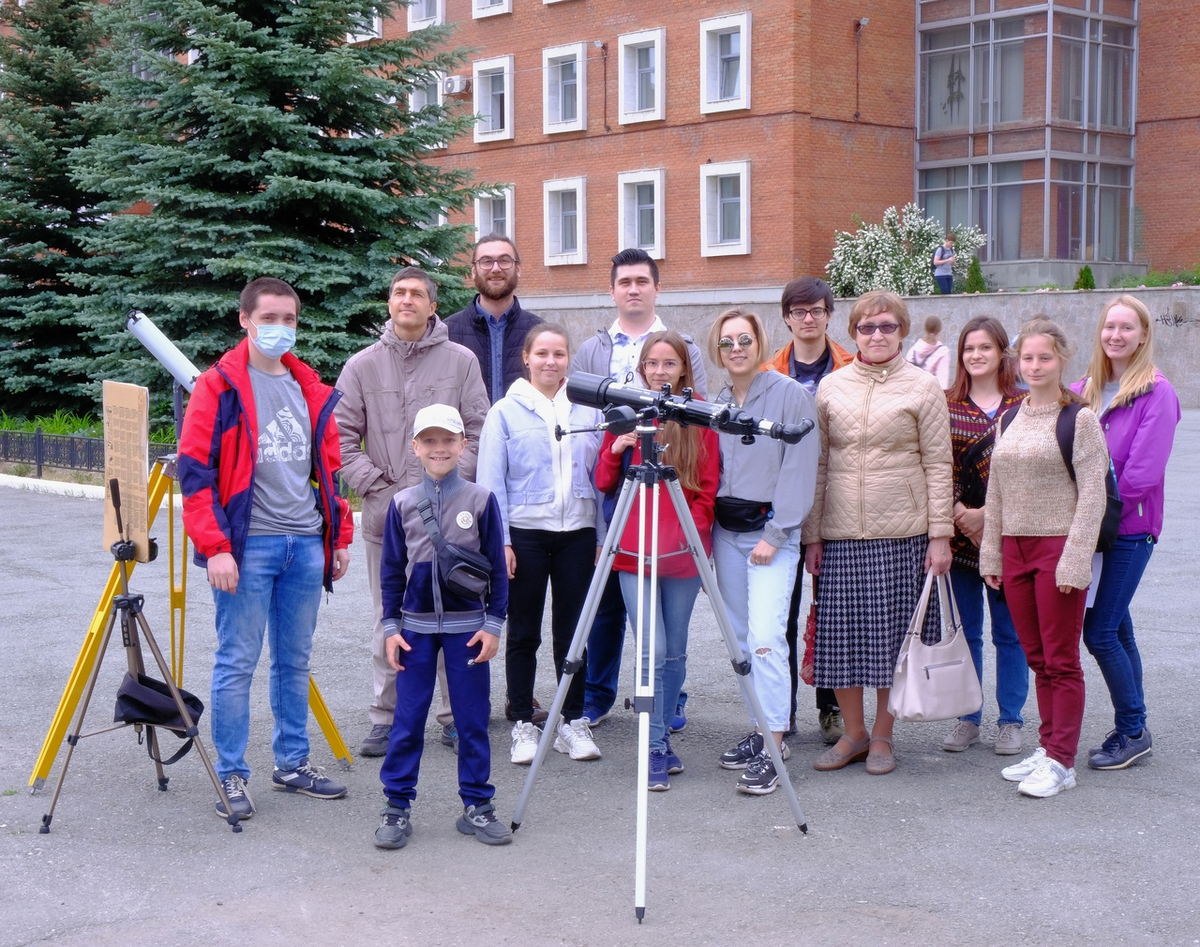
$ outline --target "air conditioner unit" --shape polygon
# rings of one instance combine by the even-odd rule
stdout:
[[[446,95],[459,95],[470,91],[471,85],[471,79],[465,76],[448,76],[443,81],[443,93]]]

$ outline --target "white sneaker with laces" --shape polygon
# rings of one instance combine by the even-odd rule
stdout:
[[[541,731],[532,722],[520,721],[514,725],[511,733],[512,741],[510,759],[513,764],[522,765],[530,765],[535,758]]]
[[[601,754],[592,736],[587,720],[582,717],[569,722],[561,720],[556,729],[556,735],[553,747],[557,752],[569,754],[570,758],[578,761],[600,759]]]
[[[1018,789],[1021,794],[1033,797],[1042,798],[1053,796],[1064,790],[1075,788],[1076,784],[1074,767],[1069,769],[1047,755],[1032,773],[1020,782]]]
[[[1045,750],[1039,746],[1034,753],[1018,762],[1003,769],[1001,775],[1006,780],[1020,782],[1033,773],[1047,756]]]

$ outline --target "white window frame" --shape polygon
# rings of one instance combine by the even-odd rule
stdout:
[[[543,106],[543,131],[546,135],[567,132],[586,131],[586,113],[587,91],[586,75],[587,61],[587,44],[580,42],[547,48],[542,50]],[[573,57],[576,64],[576,118],[565,121],[557,120],[558,111],[555,106],[559,99],[557,77],[559,63]]]
[[[357,33],[349,32],[346,35],[346,44],[353,45],[383,38],[383,16],[376,16],[372,18],[370,32]]]
[[[408,31],[413,32],[432,25],[440,25],[445,23],[445,0],[435,0],[436,6],[436,14],[432,17],[421,17],[417,12],[419,8],[417,4],[408,5],[406,9]]]
[[[504,185],[486,194],[481,195],[474,200],[476,241],[493,232],[497,232],[494,223],[494,219],[486,210],[484,202],[502,198],[505,203],[506,225],[503,231],[510,239],[515,241],[515,225],[514,221],[515,201],[515,189],[513,185]]]
[[[700,110],[702,115],[750,108],[751,66],[751,12],[739,13],[700,21]],[[736,33],[740,35],[739,76],[739,95],[729,98],[719,98],[720,67],[719,42],[721,35]]]
[[[702,257],[741,255],[750,254],[750,161],[736,161],[701,165],[700,170],[700,240]],[[739,178],[739,238],[735,241],[721,241],[720,236],[720,205],[718,189],[720,179],[735,176]]]
[[[665,47],[666,31],[664,27],[621,35],[618,39],[618,123],[622,125],[650,121],[665,119],[666,53]],[[645,48],[653,48],[654,81],[654,102],[649,108],[637,109],[637,50]]]
[[[512,10],[512,0],[500,0],[497,3],[489,4],[484,0],[472,0],[472,19],[478,19],[505,14],[511,14]]]
[[[586,246],[587,242],[586,211],[586,177],[576,177],[545,181],[543,187],[544,229],[544,266],[576,265],[587,264]],[[570,191],[576,192],[576,219],[577,247],[570,251],[563,251],[560,243],[556,241],[556,234],[560,234],[561,223],[555,220],[555,196]]]
[[[660,168],[618,173],[618,247],[638,247],[637,232],[637,185],[651,183],[654,187],[655,240],[652,244],[641,246],[653,260],[663,259],[665,255],[664,224],[664,201],[665,170]]]
[[[472,85],[473,111],[481,117],[476,122],[474,130],[474,142],[483,142],[512,139],[514,110],[513,103],[513,55],[507,55],[479,61],[472,63]],[[504,95],[503,127],[499,129],[488,129],[484,123],[484,95],[490,95],[490,78],[498,73],[503,73],[505,90]],[[483,79],[489,79],[486,91]]]

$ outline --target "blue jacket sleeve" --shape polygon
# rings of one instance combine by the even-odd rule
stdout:
[[[383,533],[383,546],[381,558],[380,581],[383,610],[383,621],[386,633],[391,634],[399,630],[403,614],[403,605],[407,582],[406,576],[408,555],[404,528],[397,503],[393,500],[388,506]]]
[[[489,496],[486,509],[479,528],[481,552],[491,561],[490,589],[485,610],[485,630],[490,633],[499,636],[506,621],[509,584],[503,530],[499,507],[495,496]]]

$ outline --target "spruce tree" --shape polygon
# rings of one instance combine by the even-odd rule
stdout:
[[[461,288],[463,270],[447,265],[466,244],[467,228],[438,225],[439,215],[466,207],[476,194],[466,171],[427,164],[425,154],[469,129],[472,117],[434,103],[410,114],[409,94],[462,62],[461,51],[443,51],[448,29],[432,27],[398,40],[349,43],[347,35],[369,33],[373,17],[403,15],[403,7],[389,2],[334,0],[115,0],[95,13],[110,39],[95,77],[106,95],[93,109],[114,129],[76,154],[76,176],[83,185],[103,191],[110,220],[85,246],[91,253],[88,281],[95,294],[88,307],[99,354],[89,373],[166,387],[166,375],[121,328],[128,308],[142,309],[202,369],[238,340],[237,293],[252,278],[269,275],[289,281],[303,298],[297,353],[332,380],[350,354],[365,346],[387,319],[385,299],[393,271],[411,262],[434,270],[447,289]]]
[[[86,3],[79,0],[29,0],[23,5],[7,0],[1,13],[10,30],[0,38],[0,343],[0,409],[11,415],[31,417],[62,409],[81,413],[93,407],[83,366],[90,344],[78,321],[81,292],[74,277],[82,256],[81,236],[96,225],[95,197],[70,178],[68,159],[69,150],[86,145],[94,134],[93,120],[80,115],[80,104],[96,100],[96,89],[83,75],[98,36]]]

